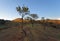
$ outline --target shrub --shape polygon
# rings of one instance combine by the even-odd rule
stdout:
[[[0,25],[5,24],[5,20],[1,19],[0,20]]]

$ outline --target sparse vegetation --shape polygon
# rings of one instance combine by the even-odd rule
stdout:
[[[24,29],[25,32],[26,32],[26,36],[24,32],[23,33],[21,27],[20,23],[17,23],[17,22],[9,22],[1,26],[0,27],[4,28],[4,30],[2,29],[2,30],[0,30],[0,41],[18,41],[18,40],[22,41],[24,39],[24,41],[60,41],[60,37],[59,36],[60,36],[60,29],[58,27],[59,27],[60,25],[58,26],[58,24],[55,24],[50,22],[47,22],[43,24],[43,23],[39,23],[40,21],[38,23],[35,22],[34,24],[34,27],[31,27],[31,23],[27,24],[24,25],[23,29]],[[56,26],[56,28],[53,27],[53,26]],[[9,29],[6,28],[7,26]],[[44,28],[46,29],[44,30]],[[5,28],[6,28],[6,29]],[[58,29],[57,29],[58,28]],[[8,39],[7,39],[8,38]]]

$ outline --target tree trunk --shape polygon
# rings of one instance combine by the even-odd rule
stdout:
[[[31,20],[32,26],[33,28],[33,20]]]
[[[23,14],[22,16],[22,29],[23,27]]]

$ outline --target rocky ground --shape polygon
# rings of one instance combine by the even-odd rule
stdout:
[[[34,25],[34,27],[26,26],[23,27],[23,31],[21,26],[13,26],[7,29],[1,30],[0,31],[0,41],[60,41],[60,30],[55,29],[55,28],[44,26],[40,24],[36,24],[38,25]]]

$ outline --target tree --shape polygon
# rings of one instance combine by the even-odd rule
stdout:
[[[34,20],[38,18],[38,15],[36,14],[30,14],[31,18]]]
[[[34,20],[38,18],[38,15],[36,14],[28,14],[30,15],[25,18],[26,20],[30,20],[30,23],[32,23],[32,27],[33,27],[33,23],[36,21]]]
[[[17,8],[16,6],[16,10],[20,13],[18,14],[21,15],[22,19],[22,30],[23,28],[23,19],[25,15],[29,14],[29,8],[25,6],[22,7],[18,6]]]
[[[19,12],[19,16],[20,14],[22,18],[22,22],[21,27],[22,31],[20,32],[24,33],[25,37],[26,36],[26,32],[24,31],[23,24],[23,19],[25,15],[29,14],[29,8],[24,6],[22,7],[18,6],[17,8],[16,6],[16,10]],[[24,39],[23,38],[23,40],[24,40]]]
[[[24,18],[29,21],[30,24],[32,19],[32,18],[28,16]]]
[[[42,22],[44,23],[45,21],[45,17],[41,17]]]
[[[24,18],[27,20],[31,20],[31,17],[26,16],[28,17]]]
[[[30,14],[31,18],[32,26],[33,28],[33,24],[35,20],[36,18],[37,20],[38,16],[37,14]]]

